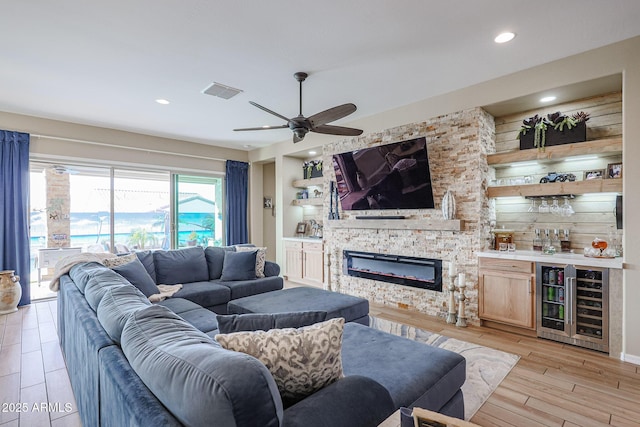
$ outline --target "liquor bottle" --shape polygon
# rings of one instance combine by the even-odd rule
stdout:
[[[563,237],[561,241],[561,252],[570,252],[571,250],[571,245],[569,231],[568,229],[564,229],[563,232]]]
[[[558,229],[554,229],[553,233],[553,237],[551,241],[551,245],[557,250],[555,251],[560,251],[561,249],[561,241],[559,235],[559,231]]]
[[[543,248],[543,244],[542,239],[540,233],[540,229],[535,229],[535,236],[533,240],[533,250],[541,252]]]
[[[551,251],[550,248],[552,247],[551,242],[550,236],[549,229],[545,229],[545,235],[543,241],[543,250],[545,253],[548,252],[554,253],[556,251]]]

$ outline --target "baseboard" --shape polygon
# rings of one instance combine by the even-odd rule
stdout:
[[[640,356],[621,353],[621,355],[620,359],[623,361],[631,363],[638,365],[640,365]]]

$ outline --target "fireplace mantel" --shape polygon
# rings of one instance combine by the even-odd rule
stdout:
[[[461,231],[464,226],[464,220],[424,219],[416,220],[398,219],[394,220],[386,219],[347,219],[345,220],[331,220],[325,221],[325,226],[336,229],[386,229],[409,230],[422,230],[445,231]]]

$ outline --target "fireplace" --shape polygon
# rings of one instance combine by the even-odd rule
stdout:
[[[373,253],[344,250],[343,255],[343,273],[350,276],[365,278],[397,284],[442,292],[442,260],[434,259]]]

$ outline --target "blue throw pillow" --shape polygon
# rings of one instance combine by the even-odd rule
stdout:
[[[154,262],[156,273],[156,280],[158,284],[165,284],[169,285],[176,284],[182,284],[209,280],[209,273],[203,247],[190,247],[182,249],[164,251],[160,250],[153,252]]]
[[[255,268],[257,252],[225,252],[222,274],[220,280],[225,281],[239,281],[256,279]]]
[[[121,275],[137,288],[147,297],[154,294],[158,294],[159,292],[158,288],[153,280],[139,259],[135,258],[133,261],[119,266],[114,267],[111,269]]]
[[[259,313],[224,315],[216,315],[219,333],[224,334],[245,331],[252,331],[288,328],[298,328],[315,324],[326,320],[327,312],[323,311],[302,311],[304,312]]]

